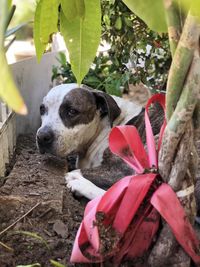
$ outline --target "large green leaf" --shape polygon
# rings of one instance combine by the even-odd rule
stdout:
[[[7,0],[0,0],[0,46],[3,47],[4,38],[4,34],[6,26],[7,19],[8,15],[8,5]]]
[[[80,84],[84,77],[88,71],[93,60],[96,54],[98,46],[100,42],[101,28],[101,19],[100,0],[95,0],[91,1],[89,0],[85,0],[84,16],[82,16],[83,9],[76,18],[71,21],[67,19],[63,12],[61,10],[60,24],[61,32],[64,37],[69,53],[70,57],[70,61],[74,75],[75,75],[78,83]]]
[[[1,64],[0,73],[0,97],[15,111],[21,114],[26,114],[27,112],[27,110],[22,98],[19,93],[14,82],[8,66],[6,60],[5,56],[4,51],[3,49],[0,49],[0,60]]]
[[[8,15],[8,4],[7,0],[0,0],[0,60],[1,64],[0,73],[0,97],[13,109],[17,112],[22,114],[26,114],[27,110],[22,98],[19,93],[14,82],[8,66],[7,63],[4,51],[4,36]]]
[[[84,17],[85,13],[85,5],[84,0],[75,0],[77,12],[78,16],[83,17]]]
[[[12,3],[12,0],[7,0],[8,6],[8,8],[10,8]]]
[[[176,0],[180,6],[181,5],[183,6],[181,7],[185,10],[186,14],[189,10],[191,8],[192,13],[200,18],[200,1],[198,0],[183,0],[179,1],[181,0]]]
[[[40,0],[37,5],[35,13],[34,22],[34,40],[36,51],[38,61],[40,60],[44,51],[46,47],[49,42],[50,35],[53,33],[59,31],[57,30],[58,18],[58,9],[59,1],[57,0]]]
[[[53,33],[57,32],[58,31],[57,27],[58,21],[58,4],[59,4],[58,0],[42,0],[41,12],[40,17],[40,23],[41,21],[40,28],[40,37],[42,42],[47,44],[49,41],[49,36]]]
[[[40,60],[44,51],[46,47],[46,44],[44,44],[41,42],[40,35],[40,25],[41,21],[40,20],[41,16],[41,12],[42,0],[40,0],[37,4],[34,17],[34,27],[33,31],[34,35],[34,41],[36,52],[37,57],[38,61]]]
[[[77,14],[76,3],[75,1],[67,0],[61,0],[61,3],[62,9],[66,18],[70,21],[76,18]]]
[[[167,27],[165,17],[165,12],[163,2],[165,1],[161,0],[123,0],[123,1],[127,6],[130,10],[143,20],[148,26],[151,29],[158,32],[167,32]]]
[[[68,0],[61,0],[61,3],[62,9],[66,18],[70,21],[74,20],[77,16],[82,17],[84,17],[85,13],[85,7],[84,0],[72,0],[74,1]]]

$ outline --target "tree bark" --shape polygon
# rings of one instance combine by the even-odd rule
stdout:
[[[194,142],[196,130],[194,132],[194,126],[199,129],[200,123],[199,115],[200,111],[199,95],[200,91],[200,69],[199,46],[200,26],[196,17],[190,12],[187,17],[180,40],[177,46],[178,34],[181,25],[177,23],[178,18],[172,0],[164,0],[168,20],[170,43],[173,59],[169,74],[167,88],[166,104],[167,120],[168,122],[164,133],[163,140],[159,156],[159,171],[164,181],[168,183],[176,191],[180,201],[191,223],[194,223],[194,219],[196,214],[196,206],[194,194],[194,179],[196,174],[197,160],[197,155]],[[181,267],[190,267],[190,258],[177,242],[168,225],[163,221],[163,226],[156,243],[153,248],[148,259],[149,266],[156,267],[162,266]],[[169,29],[172,24],[174,29]],[[173,32],[175,40],[172,37]]]
[[[167,87],[166,104],[167,120],[170,119],[176,107],[176,105],[181,94],[184,83],[191,64],[193,59],[194,52],[198,45],[200,28],[197,18],[190,13],[189,13],[186,19],[182,34],[175,53],[169,73]]]

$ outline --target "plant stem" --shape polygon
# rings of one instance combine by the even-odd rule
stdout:
[[[180,40],[173,59],[169,74],[167,86],[166,104],[167,120],[169,121],[175,109],[183,87],[187,73],[189,69],[194,55],[194,51],[198,45],[199,38],[200,32],[200,27],[198,22],[197,17],[193,16],[189,11],[183,30]]]
[[[195,108],[193,117],[194,125],[195,129],[199,129],[200,127],[200,100],[198,100]]]
[[[163,142],[159,156],[159,167],[160,173],[164,180],[168,181],[173,164],[173,160],[174,160],[176,156],[177,146],[184,133],[187,122],[191,119],[197,102],[199,93],[200,75],[199,68],[200,70],[200,57],[195,56],[192,63],[187,79],[180,98],[178,102],[175,110],[167,125],[163,138]]]
[[[168,27],[168,31],[170,46],[171,53],[172,57],[173,57],[179,41],[181,33],[181,23],[179,14],[178,10],[177,5],[174,1],[175,0],[164,0],[165,7],[166,11],[166,19]]]

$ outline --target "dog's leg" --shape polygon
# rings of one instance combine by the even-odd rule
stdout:
[[[68,172],[65,176],[65,180],[68,188],[77,195],[86,197],[87,198],[91,200],[95,198],[95,197],[102,196],[106,191],[98,187],[94,184],[85,178],[83,176],[80,170],[73,170],[75,171]]]

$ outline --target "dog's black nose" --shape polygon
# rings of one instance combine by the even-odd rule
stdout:
[[[44,127],[40,129],[37,134],[37,141],[39,145],[47,147],[48,146],[52,144],[54,140],[54,134],[52,130],[48,127]]]

